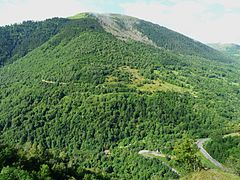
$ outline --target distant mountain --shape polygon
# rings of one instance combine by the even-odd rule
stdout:
[[[152,45],[156,47],[162,48],[186,55],[193,55],[215,60],[224,61],[231,61],[222,54],[215,50],[199,42],[164,27],[142,20],[124,15],[114,14],[81,13],[81,14],[71,17],[72,20],[80,18],[87,17],[97,20],[106,31],[121,39],[130,39]],[[11,63],[27,54],[27,53],[41,45],[55,35],[61,31],[61,29],[69,23],[71,24],[69,19],[55,18],[40,22],[28,21],[10,26],[0,27],[0,65]]]
[[[0,71],[0,178],[25,179],[157,179],[177,179],[180,175],[169,166],[173,166],[183,175],[200,168],[198,156],[194,154],[195,150],[194,140],[187,140],[182,143],[177,143],[180,139],[188,137],[195,139],[210,136],[213,132],[226,133],[239,130],[240,105],[240,64],[230,59],[220,52],[180,34],[155,24],[124,15],[107,14],[82,13],[69,18],[56,18],[39,22],[26,22],[0,28],[4,35],[0,34],[0,60],[2,65]],[[176,160],[173,149],[180,145],[180,152],[190,145],[191,153],[186,153],[188,160],[182,159]],[[137,153],[142,150],[160,151],[161,155],[156,158],[147,158]],[[212,166],[204,164],[205,169]]]
[[[200,42],[196,41],[181,34],[159,25],[132,17],[116,14],[92,14],[92,16],[96,16],[99,21],[106,31],[111,33],[117,37],[124,39],[131,39],[149,44],[158,47],[174,51],[175,52],[187,55],[193,55],[200,56],[205,58],[217,60],[222,61],[229,61],[224,55]]]
[[[227,44],[216,43],[214,44],[209,44],[209,46],[217,50],[229,55],[237,57],[240,57],[240,45],[231,43]]]

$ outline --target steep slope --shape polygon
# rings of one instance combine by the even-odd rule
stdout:
[[[153,46],[170,50],[183,54],[200,56],[205,58],[223,61],[231,62],[231,59],[228,58],[221,54],[217,51],[203,44],[178,33],[161,26],[135,18],[117,14],[106,14],[86,13],[82,13],[70,18],[71,19],[78,19],[84,17],[89,17],[96,18],[104,29],[108,32],[121,39],[130,39],[152,45]],[[22,24],[2,27],[0,29],[1,34],[0,39],[0,66],[13,62],[22,57],[35,48],[41,45],[59,32],[69,21],[69,19],[58,18],[55,18],[40,22],[27,21]]]
[[[27,53],[41,45],[59,32],[62,27],[69,21],[68,19],[58,18],[52,18],[54,19],[50,19],[40,22],[27,21],[20,24],[15,24],[10,26],[0,27],[0,67],[4,65],[4,64],[8,64],[11,63],[27,54]]]
[[[222,54],[215,50],[209,47],[204,44],[187,37],[183,35],[173,31],[161,26],[148,22],[144,21],[140,21],[137,25],[137,28],[156,44],[160,47],[165,47],[163,48],[169,49],[182,54],[192,55],[199,56],[204,58],[216,60],[221,61],[231,61],[226,57]]]
[[[69,155],[69,166],[77,165],[95,171],[99,169],[118,179],[138,179],[143,177],[149,179],[157,176],[162,179],[177,178],[177,174],[159,161],[154,159],[146,159],[138,155],[140,149],[160,149],[170,155],[176,139],[181,138],[183,134],[187,132],[195,137],[204,137],[209,135],[213,129],[220,129],[224,131],[233,130],[239,121],[240,109],[236,104],[240,104],[238,64],[234,65],[195,56],[183,55],[157,47],[149,43],[136,41],[132,38],[124,41],[107,32],[101,22],[92,15],[85,15],[71,20],[62,27],[59,32],[44,43],[13,63],[0,69],[0,141],[11,145],[22,144],[30,142],[47,148],[64,151]]]
[[[123,15],[115,14],[89,14],[92,16],[97,18],[106,31],[111,33],[115,36],[121,39],[131,39],[155,46],[156,47],[164,48],[176,52],[187,55],[193,55],[215,60],[231,62],[231,59],[228,58],[214,49],[209,47],[204,44],[187,37],[181,34],[164,27],[160,26],[156,24],[135,18]]]
[[[162,176],[169,175],[174,178],[174,174],[163,166],[156,166],[157,162],[146,160],[140,157],[140,161],[143,161],[142,165],[134,168],[134,172],[125,173],[121,173],[125,166],[129,167],[129,163],[135,163],[131,159],[138,160],[138,155],[128,151],[124,152],[127,156],[119,155],[117,147],[114,154],[114,159],[126,157],[121,163],[113,164],[110,159],[106,159],[102,149],[110,149],[111,146],[116,146],[120,140],[136,138],[141,131],[138,129],[148,122],[139,122],[139,127],[135,131],[131,131],[131,126],[136,126],[133,117],[138,117],[142,107],[141,103],[147,101],[147,99],[161,99],[161,95],[168,99],[175,99],[176,95],[170,94],[165,96],[160,94],[153,97],[139,94],[133,89],[120,84],[119,85],[103,84],[107,75],[114,69],[122,53],[126,53],[126,57],[122,61],[118,62],[119,66],[132,61],[132,50],[135,44],[127,44],[115,39],[110,35],[106,33],[98,26],[96,21],[89,19],[87,20],[74,21],[74,23],[52,39],[47,43],[33,51],[24,58],[11,65],[7,66],[1,70],[1,83],[5,83],[1,88],[1,138],[5,142],[14,143],[19,142],[23,143],[27,141],[35,142],[49,148],[59,148],[73,153],[73,150],[79,154],[76,162],[85,161],[81,164],[86,167],[113,168],[115,176],[128,177],[138,176],[138,173],[147,172],[146,177],[150,177],[153,172],[158,173]],[[60,82],[56,84],[49,84],[41,81],[44,79]],[[149,163],[154,163],[156,168],[151,170]],[[149,103],[147,111],[153,111],[152,107]],[[98,165],[98,158],[105,164]],[[169,109],[168,102],[163,102],[168,110]],[[87,29],[83,28],[86,21],[88,25]],[[85,159],[84,154],[85,152],[89,157]],[[142,118],[148,115],[143,112]],[[118,54],[111,54],[111,52],[118,52]],[[177,111],[180,113],[181,106]],[[61,85],[60,81],[66,83]],[[8,112],[7,113],[7,109],[12,109]],[[92,161],[91,165],[87,165]],[[7,93],[12,90],[10,94]]]
[[[139,22],[140,21],[139,19],[127,16],[115,14],[91,14],[91,16],[96,17],[100,23],[106,31],[112,34],[118,38],[124,40],[133,40],[138,41],[155,46],[157,46],[154,42],[150,40],[147,36],[142,33],[135,27]]]

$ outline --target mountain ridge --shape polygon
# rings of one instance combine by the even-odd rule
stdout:
[[[159,48],[165,48],[166,50],[170,50],[181,53],[189,55],[195,55],[203,57],[217,60],[217,58],[224,60],[228,58],[219,56],[219,50],[218,52],[206,46],[205,44],[188,37],[187,36],[162,26],[158,24],[152,23],[145,20],[139,19],[134,17],[118,14],[111,14],[109,15],[114,17],[112,18],[119,17],[121,18],[124,17],[127,19],[131,19],[134,22],[130,30],[134,29],[139,33],[143,35],[143,36],[148,40],[142,41]],[[206,51],[213,54],[211,57],[209,56],[199,54],[193,51]],[[153,31],[149,31],[149,33],[145,27],[144,29],[144,25],[147,27],[151,26],[151,28],[155,30]],[[184,41],[178,44],[173,43],[179,38]],[[192,47],[190,46],[196,47],[196,50],[192,51],[187,49],[191,48]],[[154,37],[154,33],[155,33],[159,36],[158,37]],[[177,49],[179,46],[184,48],[182,49]],[[189,46],[185,46],[184,43],[189,44]],[[167,32],[167,36],[163,35]],[[190,51],[185,53],[184,51]],[[162,43],[165,42],[166,44]],[[203,50],[200,49],[203,48]],[[160,41],[157,40],[159,39]]]
[[[131,39],[152,45],[159,48],[162,48],[189,55],[194,55],[201,56],[205,58],[210,58],[210,59],[226,61],[228,58],[214,49],[209,47],[202,43],[193,39],[162,26],[143,20],[133,17],[120,14],[113,14],[85,13],[91,16],[95,17],[100,20],[100,23],[106,31],[112,33],[113,35],[123,39]],[[145,28],[151,26],[151,28]],[[177,40],[180,39],[180,41]]]
[[[23,56],[36,47],[47,41],[51,37],[59,32],[72,21],[79,19],[88,19],[88,18],[97,20],[104,29],[106,31],[119,38],[123,40],[132,40],[137,41],[154,46],[155,47],[173,51],[176,53],[187,55],[200,56],[204,58],[216,60],[226,62],[232,62],[231,58],[227,57],[219,52],[201,43],[181,34],[159,25],[148,22],[143,20],[128,16],[119,14],[109,14],[87,13],[81,13],[74,16],[70,17],[66,19],[62,18],[58,22],[54,24],[55,19],[37,22],[23,22],[26,24],[18,24],[10,26],[1,27],[1,32],[0,43],[5,43],[4,38],[7,37],[13,41],[9,44],[8,43],[7,49],[13,49],[9,52],[3,47],[7,47],[3,44],[0,44],[2,48],[0,48],[0,67],[4,64],[10,63]],[[52,33],[50,30],[48,33],[48,37],[43,37],[35,40],[35,42],[31,39],[39,33],[40,34],[47,30],[45,28],[52,29]],[[19,49],[20,46],[29,42],[30,40],[33,43],[29,45],[24,47],[32,46],[32,48],[24,50]],[[17,39],[17,35],[21,35],[22,39]],[[30,29],[25,32],[24,33],[23,28]],[[26,52],[21,54],[18,51]],[[20,29],[17,31],[13,29]],[[38,30],[34,30],[35,27]]]

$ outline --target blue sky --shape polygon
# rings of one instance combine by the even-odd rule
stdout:
[[[115,13],[119,13],[137,17],[143,19],[148,20],[177,31],[198,40],[206,43],[211,42],[218,42],[227,43],[231,42],[240,44],[240,27],[239,23],[240,17],[240,0],[0,0],[0,25],[3,25],[22,22],[24,20],[41,20],[52,17],[68,17],[81,12]]]

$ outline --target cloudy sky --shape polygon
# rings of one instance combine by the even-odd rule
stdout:
[[[24,20],[41,20],[52,17],[68,17],[81,12],[115,13],[125,14],[154,22],[174,30],[182,33],[195,39],[206,43],[213,42],[229,43],[230,42],[240,44],[240,0],[0,0],[0,25],[5,25],[14,23],[18,23]]]

